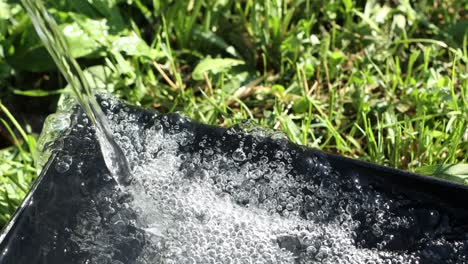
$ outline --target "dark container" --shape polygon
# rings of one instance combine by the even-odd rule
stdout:
[[[125,220],[135,219],[137,214],[130,209],[116,206],[114,212],[106,209],[106,197],[111,197],[121,202],[131,198],[119,193],[114,183],[108,179],[108,172],[95,139],[82,136],[93,132],[81,111],[77,109],[73,115],[71,128],[56,142],[57,148],[26,198],[0,237],[0,264],[32,264],[135,263],[145,243],[145,234],[128,220],[118,228],[109,229],[110,222],[105,220],[117,216]],[[392,202],[383,209],[377,205],[362,209],[352,215],[360,224],[356,231],[355,245],[362,248],[376,248],[390,252],[410,252],[419,259],[419,263],[467,263],[468,245],[468,190],[466,186],[325,153],[293,144],[285,140],[265,137],[258,141],[254,135],[240,132],[245,143],[243,148],[247,154],[255,140],[257,147],[265,150],[264,154],[272,160],[279,149],[293,154],[290,158],[294,174],[304,176],[297,180],[319,182],[323,185],[331,185],[337,192],[338,198],[343,194],[344,200],[352,200],[356,203],[371,204],[370,200]],[[195,153],[222,138],[224,143],[221,147],[224,152],[233,153],[238,147],[239,133],[228,133],[226,129],[183,120],[180,116],[173,114],[156,116],[152,111],[120,105],[134,118],[143,131],[156,120],[165,120],[164,132],[170,133],[176,129],[184,129],[194,134],[194,143],[180,148],[180,152]],[[108,237],[108,244],[86,251],[78,249],[77,242],[95,243],[94,237]],[[340,199],[329,201],[322,197],[329,208],[339,208]],[[67,159],[74,160],[65,172],[58,172]],[[326,222],[338,214],[331,209],[322,220]],[[113,262],[101,257],[105,251],[112,255]],[[324,179],[327,170],[332,170],[336,176]],[[404,224],[395,224],[396,219],[411,219]],[[316,208],[308,208],[305,203],[302,216]],[[207,143],[202,147],[197,143],[203,140]],[[87,228],[77,232],[78,226]],[[313,192],[309,190],[304,190],[305,195]],[[112,232],[119,232],[118,236],[113,236]],[[375,233],[376,225],[379,232]]]

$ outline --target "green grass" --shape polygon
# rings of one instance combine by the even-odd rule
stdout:
[[[9,110],[0,102],[0,110],[6,119],[0,117],[0,121],[3,126],[12,136],[15,146],[4,149],[0,151],[0,224],[5,225],[29,190],[30,186],[36,175],[36,170],[33,158],[33,153],[36,143],[35,138],[24,131],[15,118],[11,114]],[[17,130],[21,136],[21,138],[16,137],[13,128]],[[20,141],[25,143],[21,145]]]
[[[192,0],[188,1],[136,0],[131,1],[101,0],[92,5],[85,1],[49,0],[46,4],[66,34],[72,52],[95,85],[131,103],[163,112],[180,112],[202,122],[230,127],[247,119],[262,127],[282,131],[294,142],[334,153],[393,167],[431,174],[464,183],[468,176],[463,164],[468,162],[468,5],[462,0],[408,2],[404,0],[381,4],[386,1],[279,1]],[[65,84],[37,38],[27,17],[15,1],[0,0],[0,70],[0,96],[4,101],[16,96],[48,96],[52,98],[66,91]],[[34,163],[28,148],[20,144],[0,152],[12,164],[0,170],[6,175],[22,173],[27,184],[34,178],[31,169]],[[24,194],[22,187],[15,187],[15,179],[2,176],[2,189],[14,191],[1,191],[0,224],[4,223]]]

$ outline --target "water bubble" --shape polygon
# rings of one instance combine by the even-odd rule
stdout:
[[[60,173],[64,173],[68,171],[69,170],[72,163],[72,157],[68,155],[63,155],[65,156],[60,157],[57,162],[55,166],[55,170]]]
[[[194,177],[199,179],[202,180],[206,180],[209,176],[209,175],[208,171],[203,169],[201,169],[197,170],[194,174]]]
[[[109,106],[109,102],[108,102],[104,100],[101,102],[101,106],[105,108],[108,108]]]
[[[372,227],[372,233],[375,235],[373,236],[380,237],[383,235],[383,231],[382,230],[378,224],[374,224]]]
[[[245,160],[246,159],[246,155],[244,151],[240,148],[236,149],[232,154],[232,158],[236,161],[241,162]]]
[[[77,240],[80,249],[115,253],[114,248],[102,250],[101,246],[109,241],[120,241],[128,238],[117,232],[126,232],[130,226],[142,231],[138,240],[144,245],[136,263],[142,264],[161,263],[370,263],[383,263],[387,260],[404,263],[418,260],[419,252],[414,253],[403,250],[386,250],[398,238],[386,230],[405,230],[419,223],[421,219],[408,216],[398,218],[392,215],[401,204],[384,196],[379,196],[376,191],[368,189],[353,176],[344,181],[320,158],[313,156],[309,159],[299,160],[308,168],[302,171],[295,167],[301,152],[295,153],[282,147],[277,150],[268,149],[258,142],[254,145],[234,130],[226,134],[224,140],[210,141],[209,136],[195,142],[194,134],[174,129],[173,119],[164,118],[165,131],[145,131],[136,123],[137,117],[123,113],[121,117],[113,116],[112,129],[119,135],[117,141],[124,144],[124,154],[135,159],[134,180],[126,189],[127,194],[122,197],[115,196],[109,199],[104,211],[84,217],[83,228],[78,234],[85,238],[102,221],[110,223],[108,228],[93,237],[94,241]],[[432,209],[420,212],[428,228],[439,228],[445,215]],[[230,154],[227,150],[229,138],[237,140],[238,148]],[[188,144],[197,149],[196,153],[186,151]],[[378,245],[367,245],[368,240],[377,240]],[[110,229],[116,236],[105,236]],[[454,245],[447,242],[438,242],[443,245]]]
[[[112,180],[113,177],[108,173],[104,173],[102,176],[103,180],[107,182],[110,182],[108,181]]]
[[[60,173],[64,173],[69,170],[70,166],[71,165],[60,161],[55,165],[55,167],[56,171]]]
[[[283,152],[281,151],[277,151],[275,154],[275,158],[278,159],[284,158],[283,157]]]
[[[203,152],[205,155],[210,156],[214,154],[214,151],[213,150],[208,148],[209,149],[205,149]]]

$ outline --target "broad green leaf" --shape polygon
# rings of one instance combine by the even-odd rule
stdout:
[[[108,36],[108,32],[109,28],[105,19],[96,20],[85,17],[81,15],[73,15],[76,22],[59,25],[69,45],[70,51],[73,57],[77,58],[89,56],[96,57],[103,48],[102,43],[105,43]]]
[[[112,50],[118,52],[122,52],[130,56],[138,56],[147,58],[153,60],[162,56],[156,50],[152,49],[139,37],[134,33],[128,36],[115,36],[110,34],[110,29],[108,21],[104,18],[100,19],[92,19],[83,15],[70,12],[66,12],[54,11],[55,18],[67,41],[69,46],[69,50],[73,58],[98,58],[104,56],[108,50]],[[7,62],[15,68],[35,72],[42,72],[56,69],[56,66],[43,46],[34,29],[30,23],[23,32],[20,37],[12,41],[8,47],[10,52],[6,55]]]
[[[468,164],[442,164],[438,165],[432,165],[420,167],[415,169],[415,172],[426,175],[429,175],[449,180],[455,181],[466,184],[468,179]]]
[[[111,93],[115,92],[115,87],[117,82],[116,79],[116,75],[113,70],[109,67],[105,65],[97,65],[84,69],[83,72],[84,76],[91,88],[93,94],[98,94],[103,92],[106,93]],[[67,100],[69,99],[67,95],[71,93],[72,89],[70,85],[67,85],[64,89],[58,90],[62,95],[59,100],[60,104],[67,104]]]
[[[8,40],[5,44],[5,60],[9,65],[18,70],[25,70],[35,72],[47,71],[55,69],[56,67],[52,59],[47,51],[43,46],[35,31],[31,24],[24,29],[21,35],[14,39]]]
[[[192,78],[195,80],[203,80],[203,74],[209,72],[216,74],[219,73],[223,72],[227,72],[231,67],[238,65],[244,64],[244,61],[234,59],[226,58],[205,58],[196,66],[192,74]]]
[[[112,43],[112,49],[119,52],[124,52],[126,55],[143,57],[152,60],[164,56],[164,54],[153,49],[148,46],[144,40],[139,37],[133,32],[130,36],[118,37],[112,38],[115,39]]]
[[[199,38],[202,42],[206,42],[217,47],[235,57],[240,57],[240,56],[236,50],[232,45],[230,45],[222,38],[215,33],[211,31],[207,30],[205,30],[201,27],[197,26],[195,26],[193,32],[195,36]]]
[[[67,3],[71,6],[73,11],[91,18],[106,18],[108,22],[111,32],[117,32],[121,30],[125,27],[124,21],[117,6],[118,3],[123,1],[117,0],[68,0]]]
[[[97,65],[88,68],[84,70],[84,73],[85,77],[92,88],[93,89],[99,90],[103,90],[109,92],[113,92],[114,85],[113,78],[115,76],[111,69],[109,67],[102,65]]]
[[[226,94],[232,94],[244,84],[246,83],[253,78],[255,78],[256,77],[249,72],[242,69],[231,69],[230,73],[225,75],[226,79],[230,79],[224,83],[223,89]]]
[[[5,20],[10,18],[11,16],[11,9],[10,5],[3,0],[0,0],[0,20]]]
[[[86,57],[90,57],[95,58],[100,56],[105,47],[101,45],[105,42],[108,35],[108,27],[105,19],[91,19],[84,16],[71,13],[67,13],[54,10],[53,14],[69,45],[71,55],[75,58]],[[41,41],[38,37],[31,23],[28,23],[23,32],[18,36],[8,41],[7,46],[6,59],[9,64],[15,68],[35,72],[42,72],[57,69],[47,50],[43,46]]]

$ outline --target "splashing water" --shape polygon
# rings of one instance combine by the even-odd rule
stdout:
[[[51,15],[48,13],[41,0],[21,0],[40,38],[59,69],[72,88],[73,92],[79,103],[95,126],[97,131],[97,135],[101,150],[109,170],[119,185],[125,185],[129,183],[131,176],[131,171],[127,161],[120,147],[116,144],[106,118],[92,93],[91,88],[80,67],[76,61],[71,55],[66,41]]]
[[[117,142],[122,148],[134,170],[132,184],[126,187],[128,196],[123,203],[117,194],[104,201],[98,196],[83,216],[78,217],[72,240],[84,254],[89,254],[89,263],[128,263],[147,264],[166,263],[282,263],[286,264],[333,263],[465,263],[465,252],[468,242],[464,239],[452,240],[446,235],[453,231],[444,223],[445,213],[436,208],[424,207],[413,201],[380,192],[360,183],[359,177],[342,177],[325,160],[313,155],[305,157],[296,149],[281,145],[273,145],[261,137],[250,139],[233,128],[218,136],[191,128],[187,119],[156,115],[143,117],[118,106],[115,102],[110,102],[110,111],[106,111]],[[130,253],[137,244],[139,250],[131,260],[121,256],[120,248],[108,241],[126,241]],[[99,224],[102,228],[92,231],[88,228]],[[135,234],[127,234],[128,230],[134,230]]]
[[[362,174],[359,170],[335,167],[326,155],[290,144],[284,140],[272,139],[268,133],[250,131],[247,135],[237,128],[225,130],[192,123],[185,118],[175,115],[162,115],[126,106],[112,100],[101,102],[116,140],[124,152],[133,170],[132,182],[119,191],[109,182],[110,177],[96,150],[95,130],[81,112],[76,115],[76,123],[61,143],[67,151],[58,152],[51,164],[54,188],[46,188],[38,200],[47,200],[30,212],[42,240],[40,251],[29,252],[41,260],[17,263],[40,263],[46,256],[51,259],[61,259],[62,254],[68,261],[58,263],[149,264],[170,263],[267,263],[303,264],[316,263],[468,263],[468,243],[466,227],[467,210],[457,210],[454,204],[439,204],[437,197],[426,197],[420,188],[412,192],[401,188],[384,189],[381,183],[369,182],[371,175]],[[59,221],[55,221],[57,212],[62,212],[63,206],[72,210]],[[35,237],[29,240],[37,244]],[[27,237],[32,232],[26,229]]]

